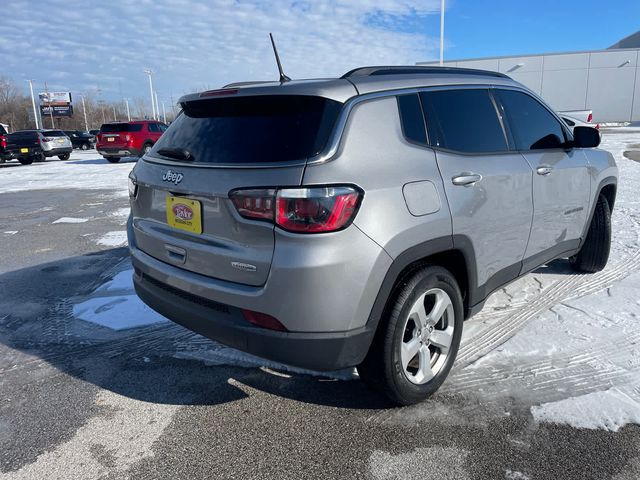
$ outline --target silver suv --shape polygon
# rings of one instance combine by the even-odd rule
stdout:
[[[612,154],[595,148],[601,140],[597,130],[578,126],[572,133],[547,105],[524,86],[499,73],[451,68],[417,67],[367,67],[354,70],[336,79],[229,85],[222,89],[184,96],[180,101],[183,112],[131,173],[129,188],[132,210],[127,229],[137,292],[148,305],[170,319],[215,340],[253,354],[303,368],[328,371],[357,365],[360,377],[400,404],[417,403],[436,391],[450,371],[460,344],[463,322],[480,310],[491,292],[554,258],[567,258],[579,271],[594,272],[603,268],[608,260],[611,230],[610,216],[616,195],[617,169]]]

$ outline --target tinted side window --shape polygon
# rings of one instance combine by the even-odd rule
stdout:
[[[504,151],[508,150],[507,142],[493,103],[486,89],[461,89],[426,92],[420,94],[426,118],[430,141],[432,146],[468,153],[480,153]]]
[[[511,90],[500,90],[499,95],[507,116],[515,143],[518,150],[532,150],[554,148],[560,148],[565,141],[564,131],[559,121],[544,107],[532,97],[524,93]]]
[[[408,141],[424,145],[427,145],[427,138],[423,116],[418,94],[402,95],[397,97],[402,128],[404,136]]]
[[[150,124],[147,124],[149,133],[150,132],[158,133],[161,131],[158,124],[152,123],[148,123]]]

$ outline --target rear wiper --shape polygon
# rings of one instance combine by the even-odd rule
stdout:
[[[166,147],[158,150],[157,153],[163,156],[177,160],[182,161],[192,161],[195,159],[192,155],[188,150],[181,148],[170,148]]]

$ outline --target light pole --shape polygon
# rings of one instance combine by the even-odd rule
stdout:
[[[49,109],[51,122],[51,128],[55,130],[55,126],[53,116],[53,108],[51,100],[46,81],[45,82],[45,91],[49,105]]]
[[[86,131],[88,132],[89,131],[87,118],[86,108],[85,104],[84,97],[83,95],[80,95],[82,103],[83,111],[85,126]]]
[[[156,114],[154,98],[154,92],[152,80],[152,73],[153,73],[151,69],[147,69],[143,71],[148,75],[149,79],[150,92],[152,109],[153,117],[154,121],[156,118]]]
[[[157,91],[155,91],[154,94],[156,110],[156,117],[154,117],[155,120],[159,120],[160,118],[160,111],[158,99]]]
[[[163,116],[163,121],[166,125],[166,116],[165,103],[163,100],[162,104]]]
[[[443,66],[444,60],[444,20],[445,4],[445,0],[441,0],[440,24],[440,66]]]
[[[115,105],[112,105],[113,112],[114,116],[114,121],[117,121],[117,119]]]
[[[125,99],[125,103],[126,107],[128,121],[131,121],[131,119],[129,105],[128,99]]]
[[[30,79],[26,81],[28,81],[30,86],[30,91],[31,97],[34,116],[35,126],[36,124],[36,129],[39,129],[38,116],[37,114],[35,101],[33,89],[33,83],[32,85],[33,80]]]

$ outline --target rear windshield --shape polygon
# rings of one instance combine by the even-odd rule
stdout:
[[[44,135],[51,137],[55,137],[68,136],[62,131],[51,130],[43,132]]]
[[[321,152],[328,141],[342,104],[326,98],[294,95],[272,95],[198,100],[184,105],[183,112],[170,126],[153,148],[151,155],[163,158],[157,152],[164,148],[180,149],[189,151],[195,163],[235,164],[283,162],[307,159]]]
[[[1,124],[0,126],[0,135],[6,135],[7,133],[5,129]]]
[[[16,132],[9,134],[7,138],[11,141],[26,141],[37,140],[38,137],[37,132],[33,131],[26,131],[22,132]]]
[[[100,131],[102,133],[127,132],[138,132],[142,130],[142,124],[115,123],[105,124],[101,126]]]

